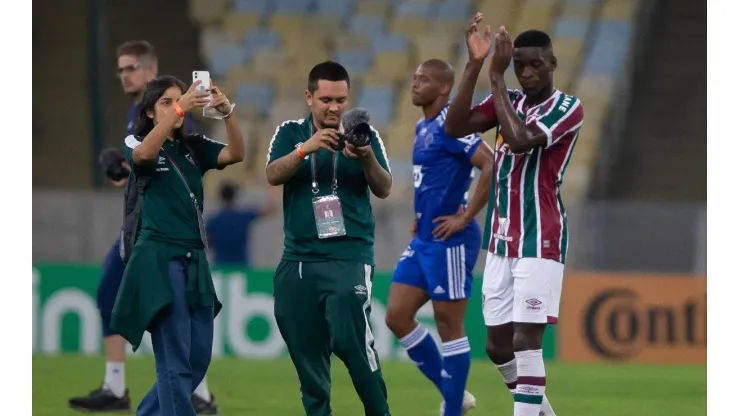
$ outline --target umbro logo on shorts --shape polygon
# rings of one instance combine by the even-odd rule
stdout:
[[[536,311],[540,310],[540,305],[542,305],[541,301],[535,298],[532,298],[525,301],[528,305],[526,309]]]
[[[360,285],[356,285],[355,287],[354,285],[355,292],[356,294],[361,295],[365,295],[367,294],[367,290],[364,286]]]

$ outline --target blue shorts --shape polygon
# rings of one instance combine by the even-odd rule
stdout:
[[[121,284],[125,266],[120,256],[120,242],[117,240],[106,255],[103,265],[101,279],[99,283],[97,294],[97,303],[102,315],[108,315],[112,312],[119,288]]]
[[[479,239],[471,239],[461,244],[455,245],[439,242],[427,242],[414,238],[397,263],[392,279],[392,283],[400,283],[414,286],[426,291],[432,300],[445,301],[469,298],[471,293],[473,271],[479,252],[480,243]]]

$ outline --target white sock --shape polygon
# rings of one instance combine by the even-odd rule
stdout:
[[[517,380],[517,371],[516,358],[502,365],[495,365],[501,374],[504,381],[513,397],[516,392]],[[557,416],[548,400],[546,395],[543,395],[543,400],[540,415],[538,416]]]
[[[207,385],[206,378],[204,377],[200,384],[195,388],[194,394],[195,394],[204,400],[208,402],[212,401],[211,400],[211,396]]]
[[[542,355],[542,349],[515,352],[517,367],[517,388],[514,398],[515,403],[514,408],[514,416],[539,416],[542,405],[546,382],[544,363]]]
[[[125,362],[106,362],[106,371],[104,383],[104,388],[109,389],[116,397],[123,397],[125,393],[125,374],[124,372]]]

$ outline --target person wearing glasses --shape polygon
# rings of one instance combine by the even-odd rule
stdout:
[[[68,402],[70,408],[84,412],[118,412],[131,410],[131,402],[125,380],[125,364],[126,342],[110,325],[112,311],[118,290],[121,284],[124,267],[120,254],[120,242],[118,238],[104,259],[102,274],[97,293],[97,301],[100,312],[106,361],[105,378],[100,387],[83,396],[70,398]],[[147,83],[157,76],[158,64],[155,48],[148,41],[136,40],[123,43],[117,49],[117,73],[124,93],[131,97],[133,102],[127,114],[127,134],[133,134],[139,114],[139,109]],[[210,394],[205,377],[191,397],[191,402],[198,415],[216,415],[218,411],[214,397]],[[189,112],[184,119],[184,127],[186,134],[194,134],[194,122]],[[110,183],[120,188],[126,187],[128,179],[111,178],[109,174]],[[114,150],[119,154],[122,168],[131,171],[120,149],[106,149],[107,151]]]

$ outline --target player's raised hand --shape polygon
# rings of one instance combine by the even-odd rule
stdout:
[[[494,40],[494,53],[491,61],[490,74],[492,76],[496,74],[503,75],[511,62],[513,53],[513,43],[509,35],[504,26],[501,26],[495,35]]]
[[[210,96],[208,91],[200,92],[196,88],[201,82],[201,80],[196,80],[190,87],[179,99],[177,102],[184,113],[194,108],[204,107],[210,103]]]
[[[337,146],[339,137],[337,129],[329,128],[319,130],[301,146],[302,151],[307,155],[315,152],[322,147],[334,153],[332,146]]]
[[[433,221],[434,224],[440,224],[435,227],[432,233],[435,238],[438,238],[444,241],[446,240],[456,233],[463,230],[468,225],[470,221],[465,215],[464,207],[461,205],[456,213],[452,215],[436,217]]]
[[[478,30],[478,24],[483,20],[483,14],[479,12],[470,21],[466,34],[466,41],[469,54],[469,60],[474,62],[477,61],[484,61],[489,54],[491,49],[491,30],[490,26],[486,26],[482,37]]]

